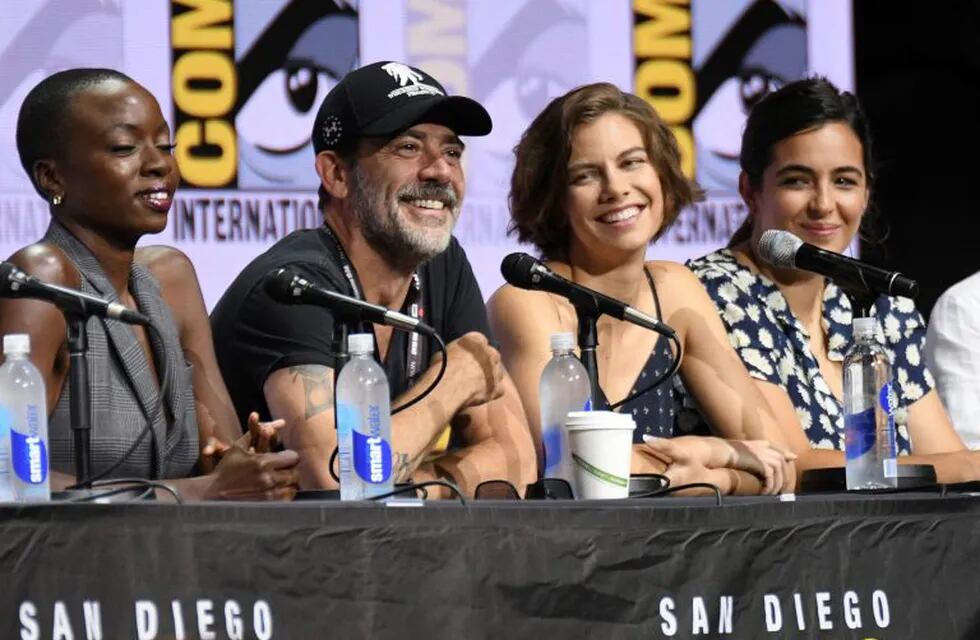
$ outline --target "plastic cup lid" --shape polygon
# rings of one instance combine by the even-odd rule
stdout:
[[[576,411],[568,413],[565,425],[567,430],[585,430],[589,429],[628,430],[632,431],[635,427],[635,423],[631,415],[612,411]]]

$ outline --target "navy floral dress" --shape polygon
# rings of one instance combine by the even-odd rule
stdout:
[[[792,314],[782,294],[773,282],[738,263],[730,250],[724,249],[692,261],[688,265],[704,285],[717,306],[730,340],[752,377],[778,385],[788,393],[807,436],[815,448],[844,450],[843,407],[826,382],[809,347],[809,337],[803,326]],[[899,407],[906,408],[934,387],[934,380],[924,363],[925,322],[909,298],[880,296],[872,310],[872,315],[878,319],[878,341],[885,347],[891,361]],[[828,356],[831,361],[842,361],[852,337],[852,310],[849,298],[829,280],[824,292],[822,325],[827,336]],[[911,445],[905,424],[897,424],[898,454],[908,455]]]

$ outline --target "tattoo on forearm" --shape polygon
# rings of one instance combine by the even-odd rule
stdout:
[[[411,469],[411,460],[408,454],[402,453],[394,452],[393,457],[394,476],[396,482],[403,482],[410,479]]]
[[[294,378],[299,377],[302,381],[304,389],[305,409],[305,418],[309,419],[319,414],[333,409],[333,393],[331,369],[320,365],[299,365],[289,367],[289,371],[293,374]]]

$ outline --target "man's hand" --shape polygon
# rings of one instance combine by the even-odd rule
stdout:
[[[455,340],[447,345],[448,363],[443,382],[451,384],[466,395],[462,403],[463,408],[480,405],[500,397],[504,391],[501,385],[504,373],[500,355],[496,349],[489,345],[486,336],[478,332],[470,332]],[[433,359],[433,364],[437,366],[442,356],[440,352]]]

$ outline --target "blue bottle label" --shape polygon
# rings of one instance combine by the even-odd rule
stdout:
[[[845,440],[846,458],[850,460],[859,458],[873,447],[875,439],[875,408],[870,408],[864,411],[845,416]]]
[[[353,431],[353,458],[355,471],[360,478],[367,482],[374,484],[382,484],[390,478],[392,470],[392,458],[390,444],[380,435],[381,429],[381,411],[377,405],[368,405],[367,434],[355,429]]]
[[[48,455],[46,444],[38,434],[40,416],[37,405],[27,405],[25,415],[27,433],[22,433],[14,429],[12,419],[8,410],[0,407],[0,420],[5,426],[4,430],[10,429],[11,447],[10,457],[12,470],[21,481],[28,484],[43,484],[47,478],[48,472]]]
[[[884,412],[890,416],[893,415],[894,410],[897,406],[897,397],[893,390],[891,382],[884,384],[879,392],[879,403]]]
[[[553,473],[560,463],[562,455],[561,445],[562,441],[561,425],[551,425],[545,429],[542,438],[542,444],[544,448],[545,458],[545,477],[549,477]]]

